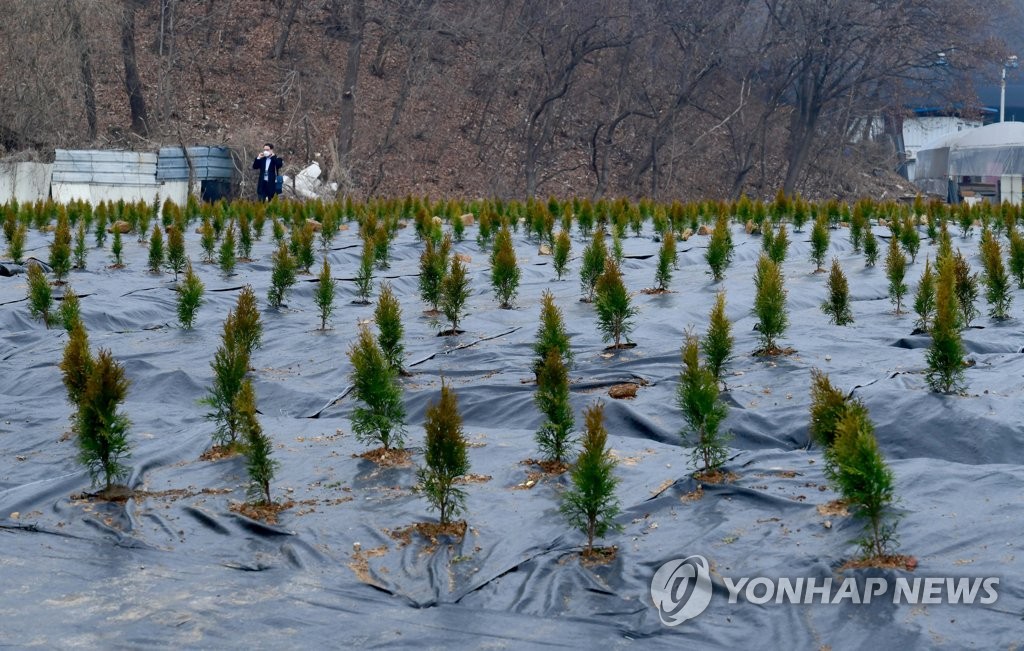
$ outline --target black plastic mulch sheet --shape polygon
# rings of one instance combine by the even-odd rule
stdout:
[[[832,328],[821,310],[827,274],[812,274],[806,232],[794,235],[785,269],[791,325],[782,342],[797,352],[771,359],[754,357],[753,272],[761,241],[734,228],[735,260],[722,284],[712,284],[703,258],[706,236],[679,243],[680,260],[669,295],[651,295],[658,244],[648,235],[624,239],[624,275],[639,311],[630,349],[608,354],[598,332],[593,306],[579,301],[579,255],[586,241],[575,236],[568,278],[556,282],[550,260],[521,233],[515,236],[523,276],[515,309],[498,309],[489,285],[488,255],[469,239],[454,249],[469,256],[474,289],[459,337],[439,337],[417,294],[419,246],[410,228],[400,231],[386,276],[402,300],[410,377],[403,379],[412,464],[383,469],[356,456],[365,450],[350,433],[347,360],[358,322],[371,319],[373,307],[351,304],[360,248],[355,228],[339,233],[328,256],[340,288],[332,329],[320,333],[313,275],[302,276],[281,311],[263,310],[264,345],[253,354],[252,370],[264,430],[273,437],[280,472],[272,487],[274,498],[295,502],[274,526],[246,518],[229,508],[246,497],[243,459],[202,460],[214,427],[197,401],[206,393],[223,320],[245,283],[266,299],[272,246],[265,238],[228,279],[212,265],[195,263],[208,289],[194,331],[177,328],[173,277],[146,273],[146,247],[126,237],[127,269],[109,270],[109,250],[89,249],[88,271],[71,273],[94,350],[106,346],[124,364],[132,384],[124,410],[132,421],[131,487],[140,493],[123,504],[83,498],[90,486],[68,434],[70,411],[57,367],[67,335],[29,318],[24,274],[0,279],[0,640],[12,646],[292,647],[306,645],[448,648],[695,646],[742,648],[1012,648],[1024,639],[1021,532],[1024,510],[1021,404],[1024,368],[1020,289],[1006,323],[980,316],[963,336],[971,359],[965,396],[929,393],[923,375],[928,336],[912,335],[914,315],[894,316],[882,267],[866,268],[843,230],[833,231],[830,255],[838,256],[849,276],[856,324]],[[542,290],[552,290],[566,317],[576,358],[571,399],[580,425],[584,407],[602,399],[620,483],[623,531],[600,542],[619,547],[614,562],[593,568],[580,564],[583,534],[568,528],[557,507],[568,478],[536,477],[522,461],[537,456],[533,434],[540,423],[529,370]],[[900,551],[918,559],[917,570],[838,570],[855,552],[860,523],[817,509],[837,497],[824,486],[821,453],[808,445],[809,371],[816,367],[866,402],[897,484]],[[732,483],[705,486],[699,500],[675,399],[685,329],[703,332],[716,290],[725,288],[738,352],[727,370]],[[989,605],[893,604],[891,595],[863,604],[729,603],[724,577],[827,577],[999,577],[999,600]],[[424,408],[439,395],[442,376],[457,390],[472,467],[465,539],[403,540],[388,533],[435,517],[413,487],[422,449]],[[663,626],[650,594],[652,576],[664,562],[696,555],[709,559],[715,594],[705,613],[676,627]],[[635,400],[612,400],[606,389],[628,380],[642,385]],[[912,292],[931,249],[926,241],[907,276]],[[48,240],[33,230],[26,253],[46,260]],[[975,238],[954,242],[980,268]],[[188,233],[189,253],[199,259],[198,235]]]

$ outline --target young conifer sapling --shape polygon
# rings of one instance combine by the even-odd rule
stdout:
[[[593,555],[593,539],[602,537],[610,531],[621,531],[623,527],[614,520],[622,511],[616,495],[618,480],[614,475],[615,461],[606,449],[608,433],[604,426],[603,404],[597,403],[585,411],[586,428],[582,440],[582,447],[571,475],[572,485],[564,494],[561,510],[573,527],[583,532],[587,537],[586,555]]]
[[[425,416],[425,439],[424,454],[425,466],[418,470],[418,490],[424,494],[430,503],[430,509],[439,511],[439,521],[442,526],[450,523],[452,518],[465,511],[465,491],[456,483],[459,478],[467,474],[470,468],[466,443],[463,433],[462,418],[458,408],[457,396],[448,384],[442,383],[440,399],[428,405]]]

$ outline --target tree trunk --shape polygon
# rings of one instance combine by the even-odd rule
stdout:
[[[91,65],[90,50],[83,33],[80,15],[73,0],[66,0],[65,5],[68,14],[70,25],[70,35],[78,50],[80,71],[84,90],[84,104],[90,141],[96,140],[97,134],[97,114],[94,82]]]
[[[135,51],[135,13],[134,0],[123,0],[121,22],[121,48],[125,71],[125,82],[131,116],[131,128],[134,133],[144,136],[148,135],[148,122],[141,81],[139,77]]]
[[[301,0],[293,0],[293,1],[283,21],[281,31],[273,53],[273,59],[280,59],[284,51],[297,10]]]
[[[338,162],[343,168],[348,167],[355,127],[354,119],[355,97],[357,86],[365,19],[364,0],[353,0],[351,7],[350,39],[345,72],[342,87],[342,94],[337,135],[338,155]]]

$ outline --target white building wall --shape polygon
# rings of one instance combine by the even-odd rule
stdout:
[[[16,200],[20,203],[29,203],[49,198],[52,168],[50,164],[30,162],[0,163],[0,205]]]
[[[967,130],[983,126],[982,120],[967,120],[959,117],[949,116],[937,116],[933,117],[920,117],[903,120],[903,137],[905,153],[909,161],[915,161],[917,152],[925,145],[934,140],[943,136],[955,134]],[[909,180],[914,181],[913,166],[909,165],[908,170]]]

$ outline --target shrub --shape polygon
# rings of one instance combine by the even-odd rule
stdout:
[[[1016,280],[1019,288],[1024,288],[1024,236],[1021,236],[1015,228],[1009,231],[1009,266],[1011,273]]]
[[[331,269],[326,255],[323,256],[322,267],[318,280],[318,286],[314,296],[314,302],[319,310],[321,321],[321,330],[325,330],[327,321],[333,310],[336,286],[335,282],[331,276]]]
[[[244,211],[239,216],[237,221],[238,229],[238,238],[237,247],[238,257],[247,261],[251,259],[251,255],[253,242],[253,234],[249,218]]]
[[[182,232],[176,225],[172,225],[167,228],[168,237],[167,250],[167,268],[174,273],[176,282],[178,278],[178,274],[185,270],[188,261],[186,255],[184,237]]]
[[[27,294],[29,311],[33,317],[41,319],[48,329],[51,321],[51,311],[53,299],[52,290],[39,264],[29,264],[27,276],[28,284],[28,290]]]
[[[886,275],[889,281],[888,292],[891,301],[895,306],[897,315],[901,314],[902,299],[908,290],[907,286],[904,281],[906,268],[906,260],[899,247],[897,237],[891,237],[885,264]]]
[[[204,253],[204,262],[208,263],[212,263],[214,259],[214,251],[216,247],[216,236],[213,225],[209,217],[204,217],[200,231],[201,235],[200,239],[200,243]]]
[[[426,238],[425,243],[425,248],[420,258],[420,266],[419,287],[422,300],[431,306],[431,310],[436,313],[440,303],[442,281],[448,272],[449,258],[451,247],[451,238],[446,236],[440,244],[436,244],[432,238]]]
[[[24,224],[19,224],[9,239],[8,246],[8,252],[12,260],[16,264],[21,264],[23,260],[24,249],[27,232],[26,228]]]
[[[853,323],[853,317],[850,304],[848,281],[840,265],[838,258],[833,258],[831,269],[827,284],[829,297],[821,306],[822,311],[829,316],[832,323],[841,326]]]
[[[463,435],[462,418],[459,412],[456,394],[447,384],[442,383],[441,394],[438,402],[429,404],[426,411],[424,427],[425,431],[424,466],[417,470],[418,490],[424,494],[429,502],[431,510],[439,511],[440,525],[446,525],[454,517],[465,510],[465,491],[456,484],[458,478],[467,474],[470,468],[466,442]]]
[[[930,265],[930,260],[926,258],[926,265],[920,279],[914,301],[914,309],[918,316],[915,327],[925,332],[929,331],[931,320],[935,311],[936,290],[935,285],[935,278]]]
[[[400,303],[389,283],[384,283],[381,288],[374,314],[375,321],[379,332],[378,341],[384,356],[390,368],[397,374],[403,374],[404,356],[404,348],[403,344],[404,330],[401,319],[402,314]]]
[[[956,296],[959,306],[961,328],[969,328],[971,323],[979,314],[976,305],[979,289],[978,274],[971,274],[971,268],[965,257],[959,251],[952,257],[954,261],[955,287]]]
[[[809,430],[810,440],[821,448],[825,462],[825,475],[831,479],[836,469],[833,447],[837,434],[839,422],[849,413],[854,412],[867,414],[867,409],[859,399],[850,397],[831,384],[828,376],[817,369],[811,369],[811,397]]]
[[[80,404],[92,371],[93,359],[89,347],[86,329],[81,322],[76,322],[69,333],[68,341],[64,349],[62,360],[59,365],[62,375],[62,380],[67,392],[69,402],[76,408]]]
[[[511,307],[517,293],[520,277],[520,271],[513,246],[511,230],[504,226],[498,233],[495,238],[494,248],[491,257],[491,281],[497,299],[501,308],[506,309]],[[456,222],[462,222],[458,218]]]
[[[284,226],[281,221],[277,216],[272,216],[272,236],[275,242],[278,246],[284,242],[286,232]]]
[[[945,257],[939,264],[939,271],[936,292],[936,308],[934,322],[931,330],[932,342],[926,356],[927,365],[926,380],[933,391],[948,393],[959,390],[962,386],[964,374],[963,358],[964,350],[957,323],[957,271],[958,261],[951,257]]]
[[[441,310],[451,324],[449,334],[453,335],[458,334],[458,323],[464,315],[466,303],[470,294],[470,281],[465,264],[460,257],[454,256],[448,273],[442,282],[441,289]]]
[[[855,510],[855,515],[865,520],[865,536],[857,541],[866,558],[884,558],[891,554],[895,541],[895,524],[886,521],[892,518],[888,511],[895,500],[893,474],[886,464],[878,448],[872,425],[865,412],[848,412],[838,425],[835,447],[836,470],[833,481],[846,503]]]
[[[619,266],[624,258],[624,254],[621,237],[617,232],[613,232],[612,239],[612,258],[616,265]]]
[[[594,230],[591,242],[583,249],[580,274],[582,288],[587,302],[593,301],[598,280],[603,272],[608,254],[603,229]]]
[[[64,328],[70,333],[76,324],[81,323],[80,306],[79,297],[69,285],[65,291],[58,310],[57,318]]]
[[[76,429],[80,462],[86,466],[94,485],[102,478],[108,491],[116,480],[125,478],[130,470],[121,461],[131,455],[127,437],[130,424],[126,416],[118,410],[126,396],[129,384],[122,366],[114,360],[109,350],[101,349],[91,367],[84,391],[81,396],[76,419]]]
[[[71,233],[67,215],[62,213],[58,219],[54,235],[54,239],[50,247],[49,263],[57,284],[61,284],[71,269]]]
[[[265,505],[271,504],[270,485],[280,464],[271,457],[273,449],[272,441],[263,431],[258,421],[255,394],[251,380],[245,379],[235,399],[234,409],[238,416],[240,437],[245,444],[246,469],[249,477],[249,485],[247,492],[250,500],[256,504]]]
[[[766,256],[762,254],[757,265],[755,279],[756,297],[755,295],[754,313],[759,320],[759,331],[762,347],[759,353],[769,355],[778,354],[777,340],[785,331],[788,325],[788,317],[783,277],[779,266]]]
[[[708,366],[699,364],[698,353],[699,341],[696,335],[688,334],[682,351],[683,367],[677,392],[677,403],[682,412],[687,428],[683,435],[684,441],[694,443],[690,461],[696,466],[700,462],[703,474],[711,474],[718,471],[727,458],[726,435],[719,432],[719,427],[727,413],[726,405],[719,399],[719,389],[716,375]],[[696,437],[691,439],[686,432]]]
[[[163,234],[159,225],[154,225],[149,244],[148,268],[151,273],[159,274],[164,261],[165,255],[163,238]]]
[[[350,348],[348,353],[352,369],[350,378],[355,398],[361,403],[352,410],[351,417],[353,432],[360,443],[378,442],[385,450],[403,446],[405,430],[405,410],[402,401],[402,388],[394,372],[367,326],[363,324],[360,328],[357,340]]]
[[[271,286],[268,292],[268,304],[275,309],[281,307],[287,292],[296,281],[295,263],[286,243],[282,241],[277,250],[272,256]]]
[[[803,199],[797,198],[793,204],[792,222],[794,227],[794,232],[801,232],[807,220],[807,212],[806,205]]]
[[[628,335],[633,326],[633,319],[637,313],[637,309],[632,306],[630,297],[623,282],[621,272],[618,266],[612,260],[605,260],[605,271],[597,281],[595,306],[598,318],[598,327],[602,334],[603,342],[613,341],[613,348],[621,348],[621,339],[624,335],[628,339]]]
[[[363,243],[363,248],[357,273],[355,280],[358,302],[362,304],[369,304],[369,297],[372,291],[373,279],[373,272],[375,257],[375,252],[373,243],[371,239],[365,239]]]
[[[711,234],[708,248],[705,257],[715,281],[722,281],[725,271],[731,262],[733,251],[733,247],[728,220],[724,215],[717,220],[716,225]]]
[[[571,435],[574,425],[574,420],[570,400],[568,371],[560,353],[556,348],[550,348],[537,374],[537,388],[534,399],[545,420],[535,435],[538,446],[545,459],[559,464],[565,462],[573,441]]]
[[[944,222],[940,229],[938,241],[937,264],[938,266],[942,259],[953,255],[952,246],[952,239]]]
[[[213,437],[214,443],[219,446],[232,447],[238,443],[239,416],[235,409],[235,400],[242,386],[248,367],[250,357],[247,348],[239,343],[236,328],[234,314],[230,311],[224,324],[222,342],[210,364],[214,374],[213,383],[209,393],[201,402],[212,409],[205,417],[216,422],[216,430]]]
[[[983,247],[981,253],[985,269],[984,280],[986,288],[986,299],[990,305],[989,316],[999,321],[1009,317],[1008,311],[1013,298],[1010,278],[1007,273],[1001,255],[1001,247],[997,239],[993,238]]]
[[[606,450],[607,432],[603,423],[603,404],[597,403],[585,411],[586,430],[582,440],[582,448],[571,474],[572,485],[564,494],[561,510],[571,525],[587,535],[586,555],[593,554],[593,541],[595,537],[602,537],[611,530],[621,531],[622,527],[614,519],[622,512],[615,491],[618,481],[614,475],[615,461]]]
[[[864,234],[865,266],[874,267],[876,263],[879,253],[877,241],[872,230],[869,225]]]
[[[296,246],[293,255],[295,256],[297,267],[302,269],[303,273],[309,273],[312,266],[315,262],[315,233],[312,221],[306,221],[299,227],[293,227],[293,237],[295,237]]]
[[[107,234],[106,229],[108,224],[106,211],[97,209],[96,218],[94,225],[94,236],[96,247],[103,248]]]
[[[561,281],[565,273],[571,249],[571,241],[567,230],[562,229],[556,239],[553,251],[553,265],[556,272],[557,279]]]
[[[234,233],[234,222],[228,224],[224,232],[219,251],[218,261],[220,269],[225,276],[229,276],[233,273],[236,263],[236,252],[235,254],[236,241]]]
[[[192,329],[197,312],[203,301],[204,285],[198,275],[194,273],[191,264],[187,264],[184,279],[178,290],[177,306],[179,322],[184,329]]]
[[[863,240],[864,232],[864,228],[866,224],[866,219],[862,210],[859,206],[854,208],[850,223],[850,241],[854,252],[860,252]]]
[[[828,229],[828,222],[825,216],[821,216],[815,222],[811,235],[811,259],[816,265],[815,273],[824,271],[823,265],[829,245],[830,237]]]
[[[961,230],[961,237],[966,238],[970,235],[973,227],[973,217],[971,213],[971,209],[969,205],[964,203],[959,206],[957,222]]]

